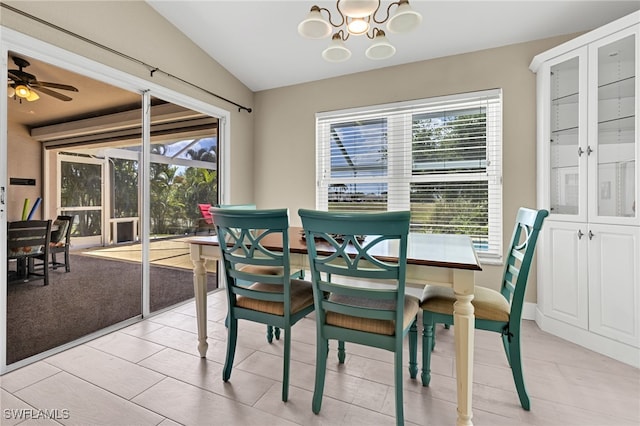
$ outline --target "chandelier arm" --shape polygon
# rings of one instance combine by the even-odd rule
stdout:
[[[389,20],[390,16],[390,10],[393,5],[398,6],[400,5],[402,1],[399,1],[391,3],[387,8],[386,12],[386,16],[383,20],[379,21],[376,19],[376,15],[378,11],[380,8],[380,0],[379,1],[379,5],[375,12],[371,15],[373,20],[376,24],[382,24]]]
[[[384,34],[384,32],[378,28],[376,27],[374,27],[371,32],[371,35],[370,32],[368,32],[366,34],[367,38],[368,38],[372,40],[379,34],[377,33],[383,32],[383,36]]]
[[[339,7],[339,0],[336,3],[336,8],[341,18],[341,22],[338,24],[333,23],[332,16],[331,12],[326,8],[322,7],[322,8],[318,7],[319,11],[324,11],[327,13],[328,17],[328,21],[332,27],[338,28],[344,25],[346,21],[344,14],[342,12]]]
[[[335,34],[338,35],[343,41],[343,42],[348,40],[350,34],[347,30],[346,32],[342,29],[341,29]]]

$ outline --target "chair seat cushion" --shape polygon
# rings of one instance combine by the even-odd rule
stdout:
[[[291,286],[290,290],[291,300],[291,314],[296,313],[313,304],[313,292],[311,283],[303,280],[291,280]],[[284,302],[275,302],[256,299],[246,296],[238,296],[235,304],[239,307],[281,316],[284,316]],[[248,287],[249,288],[258,291],[276,293],[283,293],[283,286],[278,284],[268,284],[256,282]]]
[[[346,328],[367,332],[393,336],[395,333],[395,321],[363,318],[329,311],[326,316],[326,324]],[[362,307],[381,309],[394,309],[396,301],[364,299],[343,296],[332,294],[329,298],[329,300],[339,303]],[[406,296],[404,300],[404,306],[403,329],[409,327],[419,311],[419,301],[415,298],[411,296]]]
[[[41,244],[36,246],[32,246],[14,247],[8,249],[8,256],[10,257],[31,256],[45,253],[44,252],[44,248]]]
[[[482,319],[507,322],[510,316],[510,304],[499,292],[486,287],[476,286],[474,296],[472,303],[474,307],[476,319]],[[453,315],[453,304],[456,299],[452,288],[433,285],[427,285],[423,292],[421,306],[423,310],[442,314]]]

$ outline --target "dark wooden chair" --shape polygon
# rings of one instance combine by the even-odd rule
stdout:
[[[8,282],[12,283],[17,282],[27,282],[40,279],[44,280],[44,285],[48,285],[49,281],[48,267],[51,220],[30,220],[24,221],[9,222],[7,232],[7,261],[16,260],[16,270],[14,275],[8,277]],[[36,261],[41,261],[40,265],[35,264]]]
[[[51,232],[49,247],[51,258],[50,266],[55,270],[59,266],[64,266],[66,272],[70,272],[70,258],[69,254],[70,246],[70,239],[73,216],[67,216],[61,215],[56,218],[53,224],[57,229]],[[61,252],[64,257],[64,262],[59,262],[56,255]]]

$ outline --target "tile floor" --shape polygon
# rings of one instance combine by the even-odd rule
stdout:
[[[194,304],[190,302],[136,324],[4,375],[0,379],[1,424],[122,425],[395,425],[392,357],[390,353],[349,344],[345,365],[337,365],[334,345],[331,352],[322,409],[318,416],[311,412],[315,357],[315,327],[312,317],[302,321],[293,328],[290,400],[286,403],[281,402],[281,342],[266,343],[264,326],[242,321],[234,369],[229,383],[223,383],[221,376],[226,347],[224,321],[226,306],[224,292],[209,295],[208,304],[209,348],[206,359],[198,358],[196,347],[196,328]],[[640,374],[639,370],[544,333],[532,321],[524,321],[525,375],[532,405],[530,413],[521,409],[498,335],[480,331],[476,333],[473,411],[475,425],[551,425],[612,426],[640,424]],[[432,365],[433,375],[430,387],[426,388],[406,374],[404,385],[405,418],[408,425],[454,425],[456,417],[456,385],[454,371],[453,331],[439,328]]]

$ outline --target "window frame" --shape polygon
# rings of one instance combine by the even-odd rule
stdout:
[[[411,208],[410,189],[412,184],[434,182],[487,182],[487,218],[488,232],[486,249],[477,247],[478,256],[484,263],[501,265],[503,240],[502,204],[502,89],[490,89],[481,91],[400,102],[316,113],[316,208],[320,210],[329,210],[330,186],[337,184],[360,184],[386,182],[388,188],[386,204],[388,210],[407,210]],[[413,174],[413,119],[415,115],[449,110],[460,110],[466,107],[479,105],[486,101],[485,111],[486,123],[485,128],[486,168],[480,171],[460,173],[450,171],[441,173],[428,174]],[[386,175],[378,176],[332,177],[331,158],[331,133],[332,125],[351,122],[386,119],[384,132],[386,145]]]

